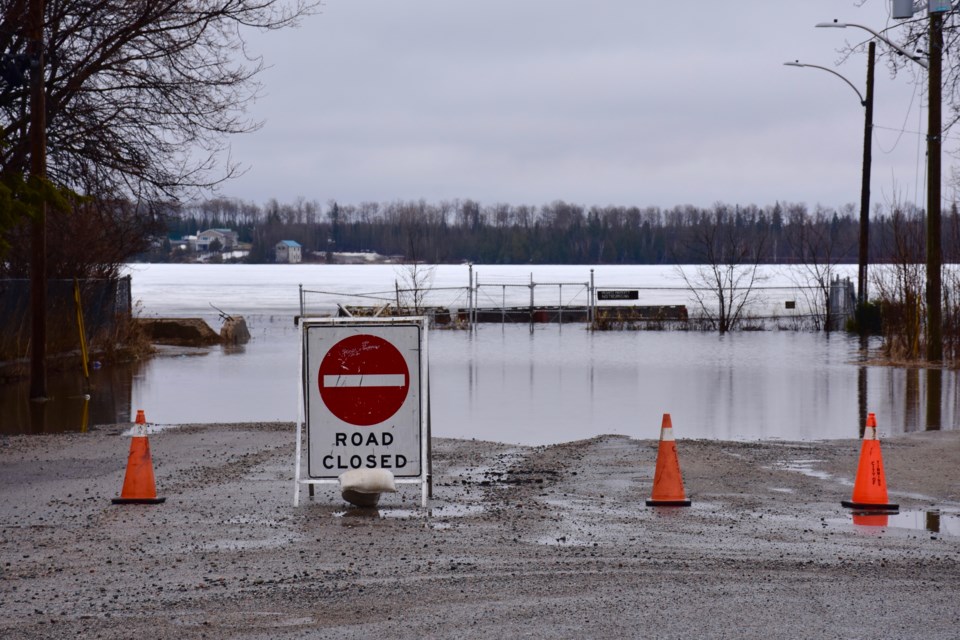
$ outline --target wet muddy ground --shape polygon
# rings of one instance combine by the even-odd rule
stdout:
[[[855,524],[839,501],[849,499],[859,452],[857,440],[793,443],[738,443],[680,439],[677,446],[691,508],[647,508],[658,443],[613,435],[554,446],[528,447],[445,439],[435,441],[435,498],[425,511],[413,486],[384,497],[378,510],[350,509],[332,488],[322,487],[312,499],[302,488],[300,508],[292,507],[293,426],[288,424],[184,425],[149,437],[161,505],[111,505],[123,481],[129,442],[123,425],[100,427],[88,433],[0,437],[0,637],[7,638],[553,638],[690,637],[713,638],[960,638],[960,431],[910,434],[882,441],[891,498],[917,519]]]

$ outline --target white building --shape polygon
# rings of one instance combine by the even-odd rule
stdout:
[[[278,242],[275,248],[276,257],[275,260],[278,263],[300,263],[302,259],[302,248],[300,244],[291,240],[283,240]]]
[[[198,234],[196,244],[196,251],[209,251],[211,244],[215,241],[219,241],[221,251],[231,251],[237,244],[238,240],[238,236],[237,232],[227,229],[209,229]]]

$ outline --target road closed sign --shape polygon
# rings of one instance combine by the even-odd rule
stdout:
[[[424,329],[420,323],[330,322],[308,322],[304,323],[304,392],[307,433],[307,476],[316,479],[334,479],[350,469],[388,469],[396,478],[417,478],[423,475],[424,413],[423,383],[424,373],[423,351]]]
[[[328,349],[321,361],[317,378],[320,396],[326,408],[338,419],[351,425],[363,427],[377,425],[392,418],[402,407],[410,391],[410,367],[400,350],[388,340],[373,334],[361,333],[344,338]]]

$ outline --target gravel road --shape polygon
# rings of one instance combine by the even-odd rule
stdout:
[[[682,428],[674,429],[691,508],[647,508],[658,443],[613,435],[541,448],[439,438],[434,445],[435,496],[428,510],[419,507],[419,490],[411,486],[383,498],[377,510],[350,508],[330,486],[292,508],[293,424],[179,425],[149,437],[161,505],[111,505],[122,484],[129,442],[125,425],[102,426],[83,434],[0,437],[0,638],[23,638],[497,638],[960,638],[960,431],[916,433],[882,441],[891,497],[904,515],[877,526],[856,525],[839,501],[849,499],[859,452],[858,441],[741,443],[683,440]]]

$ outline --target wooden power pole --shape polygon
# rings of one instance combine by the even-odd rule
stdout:
[[[927,329],[926,359],[930,362],[938,362],[943,360],[942,327],[942,294],[941,271],[942,262],[941,243],[941,127],[943,24],[942,13],[930,11],[929,16],[929,94],[927,143],[928,181],[926,238],[927,278],[926,287]]]
[[[46,364],[46,344],[47,332],[46,311],[47,289],[46,246],[46,204],[42,198],[31,224],[31,341],[30,400],[44,400],[47,395]],[[31,158],[30,167],[30,181],[35,189],[46,177],[46,131],[44,26],[45,0],[30,0],[29,52],[31,63],[30,137]]]

